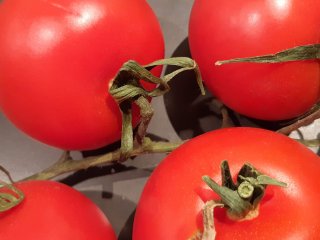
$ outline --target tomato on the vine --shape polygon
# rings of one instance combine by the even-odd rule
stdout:
[[[164,43],[159,23],[151,8],[145,0],[136,0],[132,1],[122,0],[73,0],[39,1],[35,0],[25,1],[4,1],[0,2],[0,27],[1,31],[0,40],[0,107],[7,117],[19,128],[34,138],[53,146],[69,150],[85,150],[98,148],[114,142],[120,138],[121,126],[121,116],[117,105],[108,92],[109,82],[115,75],[123,63],[131,59],[145,65],[164,56]],[[138,122],[138,111],[134,111],[134,122]],[[154,73],[159,74],[161,69],[157,69]]]
[[[76,190],[66,185],[52,181],[26,181],[15,184],[15,187],[24,193],[24,200],[17,206],[7,211],[0,213],[1,233],[1,239],[4,240],[30,239],[35,240],[68,240],[72,239],[83,240],[116,240],[116,236],[108,220],[100,209],[89,199],[84,195]],[[5,190],[0,189],[0,193]]]
[[[224,1],[212,0],[196,0],[192,9],[189,26],[189,42],[192,55],[198,63],[207,87],[215,96],[232,109],[247,116],[264,120],[283,120],[296,117],[306,112],[320,99],[320,72],[319,61],[301,61],[271,64],[246,63],[228,64],[220,66],[215,66],[216,61],[236,58],[240,58],[271,54],[301,45],[314,44],[319,43],[320,13],[319,15],[320,4],[319,0],[262,0],[258,1],[252,0],[243,1],[239,0]]]
[[[218,195],[211,190],[202,180],[203,175],[209,175],[216,183],[221,183],[220,163],[225,160],[229,162],[232,177],[236,178],[237,173],[243,164],[250,163],[260,172],[278,180],[287,183],[287,187],[268,186],[264,196],[259,204],[257,216],[249,220],[236,221],[230,218],[225,208],[215,208],[214,213],[214,220],[217,233],[216,240],[269,239],[294,239],[305,240],[318,239],[320,235],[320,226],[318,218],[320,211],[318,201],[320,197],[319,186],[316,184],[320,170],[320,158],[305,146],[286,136],[266,130],[254,128],[229,128],[210,132],[190,140],[167,156],[153,172],[144,189],[137,207],[134,223],[133,240],[143,240],[147,239],[162,240],[192,239],[195,234],[203,230],[202,210],[207,201],[219,199]]]

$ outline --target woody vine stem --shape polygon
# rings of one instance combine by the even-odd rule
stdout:
[[[143,66],[134,61],[128,61],[123,65],[113,80],[109,90],[110,93],[118,103],[122,116],[122,125],[121,148],[97,157],[90,157],[76,160],[71,157],[70,152],[66,151],[57,162],[48,168],[40,172],[28,177],[22,180],[42,180],[54,178],[62,174],[85,169],[95,166],[101,166],[110,165],[124,161],[132,157],[144,154],[153,153],[166,153],[170,152],[182,144],[182,141],[177,143],[158,141],[153,141],[146,136],[147,128],[153,114],[153,110],[148,100],[150,98],[161,96],[170,90],[168,82],[182,72],[191,70],[195,72],[196,78],[202,94],[204,94],[204,89],[199,69],[196,63],[192,59],[183,57],[172,58],[159,60],[147,65]],[[177,70],[165,75],[161,78],[154,76],[150,71],[155,67],[163,65],[177,66]],[[131,107],[134,102],[140,109],[141,121],[136,130],[133,129],[132,122]],[[145,90],[141,84],[141,80],[156,84],[156,88],[150,91]]]

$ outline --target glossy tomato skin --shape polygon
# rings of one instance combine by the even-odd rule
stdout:
[[[4,213],[0,213],[1,231],[1,240],[31,239],[36,240],[68,240],[72,239],[83,240],[116,240],[116,236],[108,220],[101,211],[94,203],[81,193],[74,189],[66,185],[57,182],[49,181],[29,181],[16,184],[16,187],[20,189],[25,195],[25,199],[16,207]]]
[[[98,148],[114,142],[119,139],[121,128],[121,118],[118,107],[108,92],[108,85],[123,63],[131,59],[143,64],[162,58],[164,54],[164,44],[160,26],[151,8],[145,0],[74,0],[40,1],[36,0],[24,1],[4,1],[0,3],[0,27],[1,31],[0,42],[0,107],[7,117],[19,128],[36,139],[53,146],[64,149],[75,150],[85,150]],[[139,116],[136,110],[135,115],[135,123]],[[160,68],[153,73],[160,74]]]
[[[319,0],[263,0],[259,1],[251,0],[246,1],[236,0],[227,1],[209,0],[196,0],[192,9],[189,26],[189,41],[192,55],[199,65],[206,85],[211,92],[233,110],[250,117],[266,120],[282,120],[296,117],[306,112],[319,100],[320,92],[320,72],[319,61],[303,61],[286,63],[268,64],[243,63],[218,66],[213,65],[216,61],[221,60],[270,54],[300,45],[319,43],[320,18],[319,14],[320,4]]]
[[[260,205],[258,218],[239,222],[228,219],[225,209],[216,208],[215,213],[215,222],[217,233],[217,240],[277,239],[314,240],[319,239],[320,233],[320,226],[318,218],[320,212],[320,208],[317,202],[320,197],[318,186],[314,183],[318,178],[320,170],[320,160],[318,156],[301,144],[285,136],[266,130],[251,128],[230,128],[209,132],[190,140],[167,156],[153,172],[144,189],[137,207],[134,223],[133,240],[145,240],[149,239],[158,240],[183,240],[188,239],[198,231],[202,229],[202,221],[201,212],[205,201],[220,198],[210,190],[200,178],[204,175],[209,175],[221,185],[220,162],[227,159],[234,178],[244,163],[250,163],[263,173],[289,184],[287,188],[269,186]]]

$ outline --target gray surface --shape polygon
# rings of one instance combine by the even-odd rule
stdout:
[[[144,184],[152,168],[165,156],[161,154],[157,155],[150,155],[138,158],[128,164],[138,168],[136,169],[126,170],[122,172],[109,175],[104,175],[103,171],[93,172],[88,172],[92,175],[103,175],[98,177],[92,177],[88,179],[82,175],[78,178],[72,178],[65,181],[82,191],[99,205],[107,215],[118,234],[125,227],[126,223],[134,211],[137,202]],[[0,112],[0,164],[10,171],[14,179],[20,179],[30,175],[43,169],[53,163],[59,158],[61,151],[33,140],[18,130],[2,116]],[[189,0],[150,0],[148,1],[156,13],[162,26],[166,43],[166,56],[169,57],[180,43],[187,37],[187,24],[189,14],[193,1]],[[164,107],[162,98],[158,98],[152,102],[156,112],[148,131],[167,139],[174,140],[179,138],[173,129],[168,118]],[[131,239],[124,231],[121,234],[121,239]],[[130,229],[130,220],[126,227]],[[80,153],[72,153],[78,155]]]

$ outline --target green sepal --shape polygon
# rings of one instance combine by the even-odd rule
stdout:
[[[298,61],[313,60],[320,59],[320,44],[312,44],[308,45],[298,46],[281,51],[274,54],[263,55],[259,56],[241,58],[237,58],[226,60],[221,60],[216,62],[215,65],[219,66],[220,65],[228,64],[233,63],[242,63],[246,62],[257,63],[277,63],[294,61]]]
[[[246,201],[243,200],[236,191],[234,191],[226,187],[218,185],[215,181],[208,176],[203,176],[202,178],[205,183],[216,193],[221,197],[221,202],[226,205],[227,205],[230,210],[238,215],[242,215],[250,209],[251,209],[251,205],[250,202]]]
[[[185,71],[193,70],[196,74],[196,78],[202,94],[205,94],[205,92],[199,68],[198,67],[194,60],[184,57],[175,57],[177,58],[162,59],[143,66],[136,62],[131,60],[125,63],[121,68],[111,83],[109,90],[110,94],[117,102],[122,113],[122,119],[121,154],[122,155],[121,159],[125,159],[133,148],[135,144],[141,144],[145,136],[147,128],[153,114],[153,110],[148,100],[150,98],[161,96],[168,92],[170,89],[168,82],[177,75]],[[160,78],[153,75],[150,71],[155,67],[164,65],[178,66],[180,68]],[[133,136],[133,128],[131,120],[132,118],[131,107],[134,102],[140,109],[141,121],[136,132],[136,137]],[[141,80],[157,85],[154,89],[149,91],[142,87]]]
[[[9,210],[15,207],[21,203],[25,197],[23,192],[17,188],[12,184],[8,184],[1,182],[0,185],[0,189],[5,189],[9,190],[5,192],[0,192],[0,212],[4,212]],[[0,190],[1,191],[3,191],[4,190]]]

